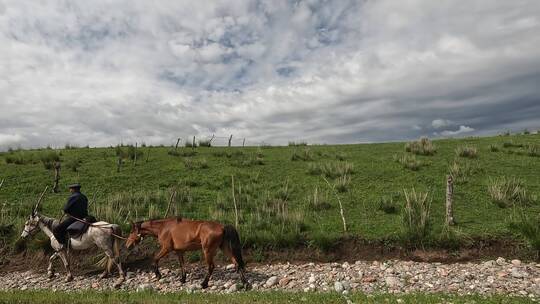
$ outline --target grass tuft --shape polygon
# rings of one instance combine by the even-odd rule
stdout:
[[[402,233],[401,238],[402,242],[408,246],[423,246],[426,240],[429,238],[431,227],[429,219],[431,206],[431,200],[427,192],[416,192],[414,188],[411,191],[403,190],[405,200],[401,215],[401,221]]]
[[[488,186],[488,192],[490,196],[493,203],[501,208],[511,207],[516,205],[525,206],[530,205],[536,201],[536,197],[529,194],[525,188],[522,180],[515,178],[502,177],[497,179],[490,179]]]
[[[415,155],[405,154],[399,155],[395,154],[393,157],[394,161],[399,163],[405,168],[414,171],[418,171],[423,165],[423,163],[417,159]]]
[[[430,156],[435,154],[436,153],[436,149],[435,147],[429,139],[425,137],[422,137],[421,139],[417,141],[413,141],[406,144],[405,147],[406,152],[410,152],[416,155],[423,155]]]
[[[478,151],[476,147],[467,146],[464,146],[456,148],[455,152],[457,156],[462,157],[469,158],[473,159],[478,157]]]

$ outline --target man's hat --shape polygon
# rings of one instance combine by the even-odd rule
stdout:
[[[69,190],[70,189],[73,188],[80,189],[81,187],[82,186],[78,183],[76,183],[68,185]]]

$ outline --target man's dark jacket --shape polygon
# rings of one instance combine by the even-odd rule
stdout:
[[[87,197],[83,194],[79,192],[74,192],[68,199],[63,209],[64,212],[77,218],[81,219],[85,218],[88,214],[88,201]]]
[[[68,199],[63,209],[66,214],[68,214],[67,218],[57,226],[53,229],[53,233],[58,241],[63,244],[67,243],[66,242],[66,231],[68,227],[77,221],[73,218],[68,216],[71,215],[79,219],[83,219],[88,216],[88,202],[87,197],[83,194],[79,192],[74,192]]]

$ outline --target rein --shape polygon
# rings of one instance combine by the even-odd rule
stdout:
[[[111,224],[105,224],[97,225],[76,217],[69,214],[66,214],[70,217],[76,220],[77,221],[84,223],[92,227],[95,227],[101,229],[111,229],[111,235],[112,235],[117,238],[125,240],[128,240],[128,238],[123,237],[119,235],[115,234],[112,227],[103,227]]]

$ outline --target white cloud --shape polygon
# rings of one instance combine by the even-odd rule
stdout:
[[[16,145],[22,142],[24,139],[21,135],[17,134],[1,134],[0,132],[0,146],[5,146]]]
[[[465,133],[469,133],[474,131],[474,128],[472,128],[468,126],[461,125],[458,130],[454,131],[448,130],[442,131],[440,134],[443,136],[452,136],[459,135]]]
[[[540,79],[539,3],[532,0],[478,2],[466,9],[452,1],[416,1],[412,4],[399,1],[252,1],[221,0],[212,2],[180,1],[141,2],[119,1],[113,3],[48,1],[44,2],[7,1],[5,5],[0,4],[0,133],[18,137],[18,143],[27,146],[53,144],[107,145],[136,140],[151,143],[169,143],[179,136],[234,135],[252,142],[287,143],[291,138],[319,142],[345,142],[391,140],[418,137],[423,130],[409,126],[420,126],[446,130],[453,122],[464,121],[478,129],[461,131],[477,134],[496,133],[502,129],[537,129],[539,112],[537,83]],[[0,149],[9,144],[0,141]]]

